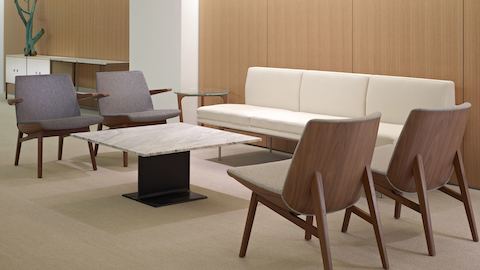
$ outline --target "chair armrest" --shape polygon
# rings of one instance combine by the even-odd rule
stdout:
[[[158,94],[172,91],[172,89],[158,89],[156,90],[150,90],[150,95],[154,95]]]
[[[95,99],[99,99],[102,98],[110,96],[108,95],[110,94],[100,93],[77,93],[77,100]]]
[[[7,103],[10,105],[15,105],[23,102],[23,99],[21,98],[16,98],[12,99],[8,99]]]

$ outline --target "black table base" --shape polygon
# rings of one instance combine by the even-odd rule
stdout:
[[[138,157],[138,192],[123,195],[123,196],[148,205],[154,207],[158,207],[208,198],[206,196],[199,194],[190,191],[190,152],[182,152],[170,154],[148,157]]]

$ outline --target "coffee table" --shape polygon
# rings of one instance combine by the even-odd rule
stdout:
[[[109,130],[73,134],[73,137],[136,154],[138,158],[138,192],[122,195],[128,198],[152,206],[157,207],[208,198],[207,197],[190,191],[190,150],[244,143],[259,142],[260,138],[204,127],[182,123],[167,124]]]

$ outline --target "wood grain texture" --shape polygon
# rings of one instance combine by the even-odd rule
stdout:
[[[266,66],[267,62],[267,0],[200,0],[200,65],[199,84],[202,89],[230,89],[229,102],[234,103],[244,103],[244,93],[245,81],[248,68],[252,66]]]
[[[38,14],[36,21],[37,27],[42,27],[46,29],[46,34],[38,44],[39,54],[118,60],[129,60],[129,0],[84,0],[80,1],[72,0],[49,0],[47,1],[39,1]]]
[[[464,97],[466,101],[471,103],[472,107],[465,137],[465,144],[464,153],[467,178],[471,187],[480,188],[480,161],[479,157],[480,153],[480,26],[480,1],[476,0],[465,0],[465,21],[464,62],[465,66],[464,85]]]
[[[396,145],[387,173],[390,182],[398,191],[405,192],[416,192],[418,185],[415,181],[414,170],[415,159],[419,156],[423,157],[427,191],[438,189],[446,184],[451,176],[454,168],[454,159],[457,152],[461,149],[470,109],[470,104],[463,104],[454,109],[442,111],[413,110],[406,122]]]
[[[353,24],[353,72],[364,73],[394,75],[452,80],[456,83],[456,97],[457,103],[463,102],[463,0],[392,0],[388,1],[380,0],[353,0],[354,5]]]
[[[352,72],[352,0],[269,0],[268,5],[268,66],[324,70],[343,71]]]
[[[317,172],[321,174],[324,188],[326,192],[324,197],[327,213],[333,212],[347,208],[356,203],[360,197],[364,172],[371,162],[380,120],[380,113],[365,119],[352,122],[326,122],[319,120],[313,120],[308,123],[296,150],[286,179],[283,191],[283,197],[285,201],[293,210],[303,214],[315,214],[310,193],[313,178]]]

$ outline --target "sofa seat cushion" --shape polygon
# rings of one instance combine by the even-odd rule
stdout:
[[[258,114],[252,117],[251,124],[253,127],[277,131],[301,135],[306,125],[310,120],[315,119],[324,119],[328,120],[347,119],[344,117],[334,116],[299,112],[295,112],[284,110],[272,110],[262,114]]]
[[[380,123],[378,132],[377,141],[376,145],[379,146],[384,145],[391,144],[395,145],[399,138],[403,128],[403,125],[395,124],[385,123],[381,122],[383,123]]]
[[[234,178],[243,182],[247,182],[254,186],[259,187],[276,194],[282,194],[283,189],[284,185],[291,162],[291,158],[287,160],[267,163],[255,165],[233,168],[228,170],[228,174]]]
[[[250,124],[252,117],[264,114],[270,112],[275,111],[284,111],[284,110],[265,107],[242,104],[220,104],[218,105],[206,106],[198,108],[197,113],[198,121],[207,120],[230,123],[243,126],[250,126]]]
[[[395,145],[391,144],[387,144],[389,145],[384,145],[376,147],[374,151],[373,160],[372,158],[371,168],[373,172],[383,175],[386,175],[387,173],[391,158],[395,149]]]

